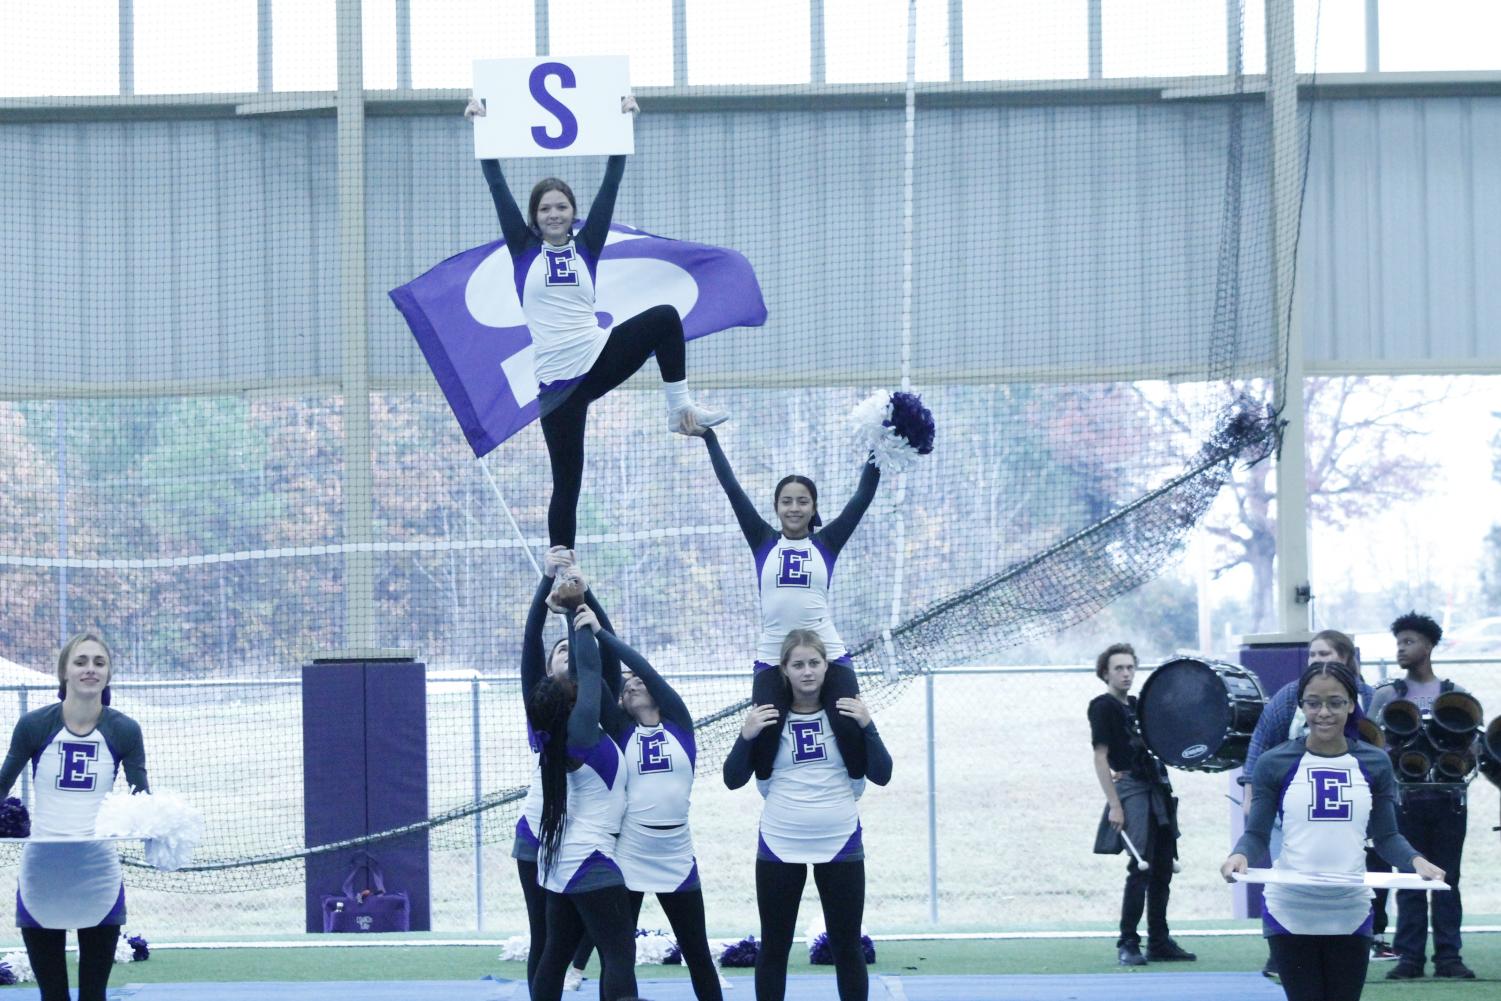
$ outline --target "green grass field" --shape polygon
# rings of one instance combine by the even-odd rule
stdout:
[[[499,962],[494,944],[469,946],[203,949],[157,949],[148,962],[116,967],[112,983],[252,981],[463,980],[489,976],[517,980],[524,976],[524,964]],[[1107,939],[1049,939],[1043,940],[943,941],[895,941],[878,943],[873,972],[899,976],[934,974],[1006,975],[1011,974],[1111,974],[1129,978],[1134,972],[1115,966],[1113,943]],[[1181,943],[1199,955],[1197,963],[1148,965],[1150,971],[1240,971],[1260,969],[1266,950],[1259,936],[1182,937]],[[1472,998],[1484,995],[1484,987],[1432,981],[1388,985],[1382,978],[1391,964],[1372,964],[1367,998],[1397,1000],[1420,992],[1423,997],[1444,997],[1458,990]],[[1466,940],[1465,957],[1482,979],[1501,982],[1501,934],[1472,934]],[[640,966],[637,975],[643,979],[685,976],[682,966]],[[831,972],[829,967],[809,967],[804,950],[795,948],[792,973]],[[725,970],[732,977],[749,971]]]

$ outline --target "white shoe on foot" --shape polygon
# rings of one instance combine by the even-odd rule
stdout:
[[[675,433],[694,436],[700,436],[704,430],[720,425],[729,419],[728,413],[704,410],[693,403],[670,411],[668,418],[668,429]]]
[[[569,991],[576,991],[580,989],[584,977],[582,971],[570,965],[566,971],[563,983],[563,989]]]

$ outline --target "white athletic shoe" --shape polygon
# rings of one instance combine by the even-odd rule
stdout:
[[[563,989],[567,991],[576,991],[580,989],[584,976],[582,971],[571,965],[567,969],[563,983]]]
[[[728,413],[704,410],[693,403],[670,411],[668,418],[668,429],[675,433],[687,435],[699,435],[703,430],[717,426],[727,421],[729,417]]]

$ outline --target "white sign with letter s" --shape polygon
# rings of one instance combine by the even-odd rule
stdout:
[[[634,152],[632,114],[621,112],[621,99],[630,93],[628,59],[623,56],[545,57],[475,61],[473,95],[486,106],[486,115],[474,119],[475,158],[499,158],[630,154]]]

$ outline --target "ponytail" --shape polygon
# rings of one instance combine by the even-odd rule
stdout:
[[[568,782],[567,723],[575,698],[573,685],[549,678],[538,684],[533,690],[526,703],[527,716],[539,747],[539,762],[543,800],[540,829],[537,833],[539,842],[539,862],[543,864],[545,874],[549,874],[555,865],[566,825],[568,804]]]

